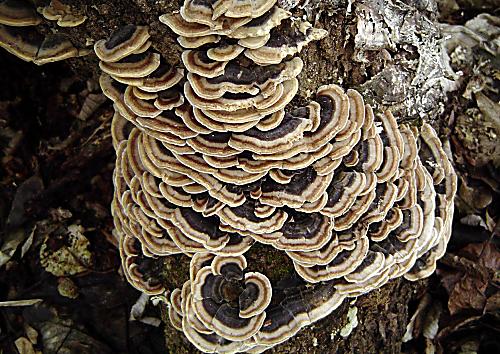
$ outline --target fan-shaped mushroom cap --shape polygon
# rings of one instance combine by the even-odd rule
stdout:
[[[180,45],[185,48],[192,49],[198,48],[206,44],[215,43],[219,42],[220,40],[220,36],[213,34],[197,37],[188,37],[180,36],[176,39]]]
[[[321,211],[322,214],[332,217],[337,217],[345,214],[350,207],[354,204],[358,195],[360,194],[364,187],[366,182],[366,178],[364,174],[356,172],[339,173],[329,185],[326,191],[328,198],[326,205]]]
[[[191,85],[188,83],[185,84],[184,91],[187,99],[193,106],[202,110],[210,110],[233,111],[248,109],[264,110],[276,104],[284,93],[285,88],[294,90],[293,89],[296,85],[287,81],[282,84],[278,84],[275,91],[271,95],[267,96],[262,95],[262,94],[245,98],[228,98],[222,97],[215,99],[208,100],[198,96],[192,89]],[[267,114],[275,112],[276,110],[265,113]]]
[[[35,10],[31,4],[27,1],[23,0],[5,0],[0,3],[0,24],[4,25],[13,26],[33,26],[37,25],[41,22],[41,18],[37,14]]]
[[[242,47],[244,47],[250,49],[256,49],[261,47],[267,43],[267,42],[270,38],[270,34],[269,34],[258,37],[251,37],[245,38],[238,40],[238,44]]]
[[[57,25],[63,27],[75,27],[83,23],[87,18],[86,16],[80,14],[74,9],[70,5],[65,4],[58,0],[51,0],[51,2],[46,6],[38,8],[37,11],[41,14],[48,20],[57,21]]]
[[[232,134],[228,145],[240,150],[247,150],[259,154],[264,154],[277,153],[285,151],[294,146],[294,143],[302,138],[305,131],[310,130],[312,124],[310,120],[297,117],[286,114],[280,125],[273,129],[265,131],[262,131],[257,128],[251,128],[244,133],[236,134]]]
[[[124,84],[135,86],[146,92],[158,92],[170,89],[177,84],[183,79],[183,70],[175,68],[165,64],[161,64],[158,68],[150,74],[146,76],[136,77],[128,77],[114,76],[115,80]]]
[[[150,37],[147,26],[126,25],[114,32],[108,40],[101,40],[96,42],[94,46],[94,50],[96,54],[102,61],[110,63],[112,62],[116,62],[128,56],[146,43]]]
[[[251,272],[245,274],[246,262],[244,256],[231,257],[215,256],[210,266],[205,266],[197,271],[191,285],[192,296],[192,308],[199,319],[206,327],[226,339],[242,341],[251,337],[260,329],[265,318],[264,309],[269,305],[271,298],[271,285],[268,279],[263,274]]]
[[[154,118],[158,116],[162,113],[162,110],[157,109],[153,104],[137,96],[137,92],[133,86],[128,86],[125,91],[123,98],[125,103],[132,112],[140,117]]]
[[[277,33],[275,37],[273,37],[263,46],[257,49],[249,49],[245,50],[244,55],[256,63],[260,65],[279,64],[286,56],[294,55],[301,52],[302,49],[312,41],[316,41],[325,37],[328,32],[324,30],[315,28],[311,28],[309,23],[305,22],[301,25],[302,28],[289,36]],[[287,43],[292,43],[291,45]]]
[[[317,175],[314,169],[309,168],[301,173],[294,174],[289,183],[284,184],[268,182],[263,184],[261,197],[259,198],[262,203],[265,204],[277,207],[288,206],[295,208],[301,207],[305,202],[313,202],[319,199],[326,191],[333,177],[333,174],[323,176]]]
[[[147,261],[143,257],[139,256],[141,252],[138,250],[137,239],[127,236],[121,238],[120,236],[119,249],[122,261],[122,267],[124,271],[124,274],[128,281],[137,289],[145,293],[152,295],[157,295],[164,292],[165,288],[158,282],[153,280],[147,280],[144,278],[142,266],[147,266]]]
[[[298,263],[294,262],[295,269],[299,275],[309,282],[314,283],[330,280],[342,277],[354,271],[363,261],[368,251],[369,243],[368,239],[363,236],[360,240],[356,241],[356,246],[352,251],[346,250],[339,253],[331,262],[324,266],[317,265],[310,267],[305,266]]]
[[[307,289],[301,290],[292,295],[287,296],[286,299],[276,306],[271,307],[267,312],[267,318],[264,325],[255,337],[257,343],[270,346],[278,344],[295,335],[301,328],[317,321],[326,316],[337,308],[344,301],[345,296],[336,291],[332,284],[324,283]]]
[[[38,35],[23,28],[16,28],[3,25],[0,24],[0,46],[12,54],[25,61],[32,61],[35,59],[43,39]]]
[[[254,18],[258,17],[262,15],[273,7],[277,0],[217,0],[212,5],[213,9],[213,13],[212,18],[216,19],[223,15],[234,18],[246,17],[250,17]]]
[[[45,38],[41,38],[36,32],[28,29],[12,27],[0,25],[0,46],[21,59],[27,61],[31,61],[38,65],[42,65],[46,63],[63,60],[69,58],[86,55],[91,51],[83,49],[80,50],[74,47],[72,43],[62,34],[48,34]]]
[[[262,37],[270,38],[270,31],[281,23],[285,19],[290,18],[291,13],[279,7],[274,6],[262,16],[256,17],[249,22],[233,31],[229,35],[230,37],[246,41],[259,38],[260,42]],[[267,41],[258,46],[254,42],[254,46],[258,48],[265,44]]]
[[[189,38],[204,37],[212,35],[224,35],[238,39],[262,36],[266,34],[273,28],[279,25],[282,20],[290,16],[289,12],[274,6],[274,2],[264,2],[256,7],[252,0],[252,5],[248,4],[240,4],[240,1],[234,2],[230,4],[224,1],[219,4],[200,3],[196,3],[192,1],[186,1],[183,5],[179,14],[165,15],[160,16],[160,21],[167,25],[177,34],[185,38]],[[237,16],[232,16],[217,14],[219,11],[239,14]],[[235,12],[234,5],[243,5],[244,12],[238,11]],[[188,42],[185,48],[194,47]],[[251,16],[242,15],[249,12],[253,12]],[[249,9],[249,5],[251,7],[255,6],[254,10]]]
[[[182,15],[178,13],[173,14],[165,14],[160,16],[159,20],[170,28],[174,32],[178,35],[186,38],[190,38],[203,37],[216,34],[216,33],[210,26],[194,22],[189,22],[183,19]]]
[[[247,68],[241,66],[235,62],[229,62],[224,69],[224,73],[212,78],[203,77],[193,73],[189,73],[187,77],[190,83],[192,88],[198,96],[208,99],[214,99],[222,97],[226,93],[246,93],[254,95],[260,93],[266,96],[270,95],[275,89],[278,84],[293,78],[297,76],[302,69],[303,64],[299,57],[276,65],[274,65],[264,68],[258,66]]]
[[[210,59],[214,61],[224,62],[232,60],[239,56],[243,52],[244,48],[236,44],[224,44],[211,48],[206,51],[206,56]]]
[[[220,75],[224,73],[225,66],[227,65],[228,61],[215,61],[209,58],[205,51],[193,50],[187,50],[182,53],[182,61],[187,70],[198,75],[209,78],[213,78]]]
[[[370,225],[370,229],[369,233],[370,239],[376,242],[379,242],[383,240],[394,230],[403,223],[403,212],[398,207],[392,207],[388,212],[385,218],[379,222],[375,222]]]
[[[181,305],[181,290],[177,288],[171,293],[170,298],[168,309],[168,313],[169,319],[174,328],[182,332],[182,319],[183,313]]]
[[[234,110],[229,115],[224,106],[218,107],[213,107],[219,109],[206,109],[202,110],[205,115],[216,121],[226,123],[248,123],[263,118],[268,115],[272,114],[281,110],[290,102],[297,92],[298,88],[298,80],[294,78],[284,82],[282,90],[283,94],[278,97],[278,100],[273,100],[271,105],[265,105],[264,108],[260,108],[253,107]]]
[[[271,215],[264,218],[258,217],[255,213],[255,202],[251,200],[248,200],[240,206],[231,208],[227,207],[222,208],[217,214],[223,223],[228,225],[238,230],[251,232],[254,234],[269,234],[279,230],[282,228],[287,219],[288,215],[284,210],[277,210]]]
[[[330,218],[316,214],[301,213],[297,213],[284,225],[279,232],[275,232],[274,235],[265,235],[264,237],[272,236],[274,239],[272,243],[275,248],[290,251],[296,250],[305,252],[322,248],[332,237],[333,222]],[[259,238],[257,235],[253,238]]]
[[[133,78],[144,77],[154,72],[160,66],[160,54],[149,52],[131,55],[119,61],[109,62],[101,61],[99,64],[101,70],[113,76],[120,77]]]

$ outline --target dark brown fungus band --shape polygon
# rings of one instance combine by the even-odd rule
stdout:
[[[298,90],[303,61],[297,56],[305,46],[324,37],[327,32],[298,19],[289,22],[290,13],[276,6],[276,1],[244,0],[186,0],[178,13],[161,16],[160,20],[176,33],[183,50],[181,67],[170,66],[155,50],[146,26],[127,25],[94,45],[104,73],[100,81],[104,94],[114,102],[115,112],[111,133],[117,157],[113,180],[115,191],[112,208],[125,276],[133,286],[149,294],[171,291],[168,315],[172,323],[201,351],[222,353],[261,352],[290,338],[303,328],[332,313],[346,297],[355,297],[373,290],[400,276],[413,280],[431,275],[449,240],[457,178],[435,131],[425,122],[420,128],[398,123],[390,111],[374,112],[357,91],[332,84],[320,87],[306,105],[290,107]],[[263,272],[250,272],[244,254],[258,243],[284,253],[292,260],[296,274],[305,281],[299,287],[280,289]],[[189,278],[180,289],[165,289],[154,264],[179,253],[191,257]]]

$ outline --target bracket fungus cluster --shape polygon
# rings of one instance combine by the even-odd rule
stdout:
[[[112,134],[117,156],[114,178],[115,191],[112,209],[124,272],[131,285],[148,294],[160,294],[167,290],[151,269],[152,260],[179,254],[191,256],[190,277],[180,289],[172,290],[169,316],[173,325],[184,333],[195,346],[205,352],[261,352],[293,336],[298,330],[330,314],[345,298],[364,294],[399,276],[413,281],[430,275],[446,247],[451,232],[456,176],[433,128],[425,122],[420,128],[399,124],[389,111],[377,115],[358,92],[331,85],[319,87],[313,100],[303,107],[290,107],[299,85],[297,78],[304,64],[297,55],[309,42],[325,38],[326,31],[312,27],[310,23],[290,18],[292,14],[268,0],[186,0],[179,13],[159,17],[178,36],[184,69],[173,67],[152,48],[147,26],[127,25],[94,45],[103,73],[99,81],[105,95],[115,103]],[[272,284],[264,273],[250,272],[244,254],[257,243],[270,246],[290,257],[302,283],[284,291]]]
[[[39,34],[34,27],[42,22],[42,18],[32,4],[25,0],[5,0],[0,3],[0,46],[12,54],[25,61],[29,61],[39,65],[85,55],[89,54],[90,50],[76,48],[70,40],[62,34],[58,33],[52,33],[45,36]],[[74,22],[70,21],[64,23],[70,23],[74,25],[82,23],[83,21]],[[48,18],[45,12],[43,15]]]

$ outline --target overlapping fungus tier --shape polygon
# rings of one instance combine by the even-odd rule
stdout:
[[[29,61],[39,65],[85,55],[89,54],[91,50],[76,48],[72,43],[65,35],[58,33],[53,33],[43,36],[36,31],[34,27],[42,22],[42,18],[30,2],[25,0],[5,0],[0,3],[0,46],[12,54],[25,61]],[[59,26],[76,26],[84,22],[85,17],[69,13],[70,7],[61,3],[56,0],[52,0],[51,4],[39,10],[45,19],[58,20]],[[54,9],[53,3],[57,3],[68,11],[62,15],[61,9]]]
[[[418,128],[399,124],[389,111],[375,114],[357,91],[330,85],[320,87],[308,105],[294,108],[289,103],[297,93],[303,62],[297,55],[305,45],[328,35],[306,22],[290,19],[290,13],[276,6],[274,1],[244,0],[186,0],[179,13],[159,17],[178,36],[178,41],[185,49],[182,55],[183,68],[172,67],[153,49],[146,26],[127,25],[94,46],[103,72],[100,81],[104,93],[114,102],[113,141],[118,155],[114,175],[115,192],[112,209],[125,273],[132,286],[152,295],[166,290],[149,269],[151,260],[182,253],[192,257],[189,279],[182,288],[171,292],[170,320],[196,347],[205,352],[260,352],[293,336],[300,329],[331,313],[346,297],[357,296],[377,288],[396,276],[414,280],[431,275],[449,240],[457,178],[434,130],[426,123]],[[257,242],[287,253],[304,284],[285,292],[274,288],[264,272],[248,272],[244,254]]]

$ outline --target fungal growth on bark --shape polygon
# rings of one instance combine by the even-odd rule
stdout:
[[[419,128],[398,123],[390,111],[375,113],[356,90],[345,90],[333,84],[320,87],[309,104],[299,107],[290,103],[297,93],[303,63],[298,55],[304,47],[327,36],[327,32],[304,21],[290,18],[291,14],[271,1],[241,0],[186,0],[179,12],[159,17],[175,33],[182,48],[183,69],[171,66],[152,47],[147,26],[127,25],[94,45],[103,72],[100,82],[104,94],[114,102],[115,113],[112,125],[113,143],[117,153],[112,209],[124,272],[131,285],[147,294],[158,294],[171,290],[169,316],[174,327],[182,331],[197,348],[205,352],[261,352],[295,335],[299,330],[332,313],[345,299],[369,292],[400,276],[413,281],[430,275],[445,250],[451,232],[456,176],[433,127],[424,122]],[[243,255],[258,243],[287,254],[302,282],[286,289],[271,282],[263,269],[256,273]],[[158,260],[181,253],[191,257],[189,280],[179,289],[166,289],[154,268]]]
[[[6,0],[0,3],[0,46],[12,54],[25,61],[30,61],[38,65],[42,65],[48,63],[89,54],[90,50],[76,48],[68,38],[62,34],[57,33],[53,33],[43,36],[36,31],[34,27],[42,22],[42,18],[37,12],[30,2],[23,0]],[[61,23],[75,26],[82,23],[85,20],[71,18],[66,14],[60,18]],[[44,16],[50,16],[42,11]],[[58,15],[52,19],[59,19]]]
[[[87,17],[81,14],[71,6],[62,2],[58,0],[51,0],[49,4],[43,7],[37,8],[37,11],[46,19],[52,21],[57,21],[57,25],[63,27],[75,27],[81,24],[85,21]]]

